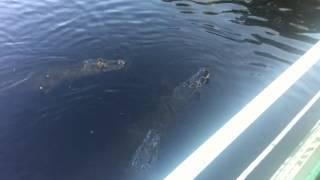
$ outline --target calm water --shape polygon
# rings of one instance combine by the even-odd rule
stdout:
[[[212,77],[209,84],[201,91],[200,100],[196,100],[176,116],[174,124],[162,141],[157,173],[153,177],[163,177],[197,144],[228,120],[234,113],[316,42],[320,32],[320,24],[315,22],[320,15],[319,10],[313,9],[299,11],[286,8],[256,7],[226,2],[202,3],[189,1],[133,0],[108,0],[104,1],[92,0],[65,1],[59,0],[33,1],[0,0],[0,169],[0,178],[8,180],[54,180],[121,179],[129,164],[138,142],[143,140],[131,135],[145,133],[150,115],[160,107],[161,97],[170,95],[174,87],[189,77],[201,67],[208,67]],[[38,72],[43,72],[58,64],[57,72],[63,72],[68,63],[75,63],[100,57],[110,59],[124,59],[127,63],[127,67],[120,71],[108,72],[93,76],[63,81],[45,94],[33,80]],[[299,101],[311,94],[313,86],[301,84],[301,91],[291,96]],[[315,75],[309,77],[320,84],[320,78]]]

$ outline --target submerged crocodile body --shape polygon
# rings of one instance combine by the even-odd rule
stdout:
[[[159,146],[160,140],[160,134],[158,131],[158,130],[153,129],[149,129],[142,143],[138,148],[135,153],[131,162],[131,166],[136,168],[139,169],[146,169],[150,168],[151,165],[157,161],[158,157]]]
[[[127,63],[123,60],[107,60],[100,58],[96,59],[91,59],[83,61],[80,63],[76,63],[51,67],[45,70],[34,74],[30,80],[31,80],[33,86],[42,91],[47,92],[60,85],[65,82],[71,81],[78,80],[82,78],[97,75],[106,72],[113,71],[117,71],[123,69]]]
[[[128,167],[136,173],[130,178],[134,179],[138,177],[140,179],[146,179],[150,178],[150,171],[156,163],[158,159],[161,135],[164,131],[169,125],[172,120],[168,114],[177,112],[181,110],[193,100],[197,95],[204,85],[208,83],[210,76],[209,71],[205,68],[200,68],[194,75],[187,80],[177,86],[173,91],[172,95],[166,99],[164,103],[164,107],[162,106],[157,109],[155,113],[157,117],[152,121],[154,121],[144,137],[141,143],[136,150],[130,163],[130,167]]]

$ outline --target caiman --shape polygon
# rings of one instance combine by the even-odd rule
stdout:
[[[199,93],[203,86],[209,82],[210,74],[207,68],[200,68],[195,74],[185,81],[180,84],[174,89],[169,97],[165,98],[163,103],[159,107],[154,114],[156,114],[153,119],[149,129],[147,131],[145,136],[141,140],[141,144],[137,148],[133,155],[129,165],[128,172],[126,178],[129,179],[158,179],[153,177],[151,172],[158,160],[161,137],[165,130],[170,124],[172,116],[167,115],[171,113],[176,113],[184,109],[194,99],[199,95]]]
[[[103,73],[113,71],[117,71],[122,69],[126,66],[126,62],[123,60],[108,60],[101,58],[91,59],[82,61],[78,63],[67,64],[62,66],[61,65],[49,67],[39,72],[34,73],[30,79],[31,85],[37,89],[44,92],[48,92],[57,87],[63,83],[78,80],[86,77],[93,76]]]

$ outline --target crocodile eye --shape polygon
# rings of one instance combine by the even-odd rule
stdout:
[[[205,83],[207,80],[207,78],[205,77],[201,77],[200,81],[201,83]]]
[[[123,60],[121,59],[117,61],[118,65],[125,65],[127,63]]]
[[[103,59],[101,58],[97,58],[97,62],[100,63],[98,62],[103,62]]]
[[[204,73],[204,77],[206,77],[206,79],[209,75],[210,74],[208,70],[205,70]]]

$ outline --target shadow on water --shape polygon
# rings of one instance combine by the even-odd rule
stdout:
[[[24,179],[78,179],[119,179],[128,168],[133,156],[153,122],[161,114],[160,122],[174,122],[161,139],[156,175],[161,178],[170,170],[210,133],[221,126],[234,113],[282,71],[291,64],[317,40],[320,27],[310,15],[319,15],[319,10],[301,11],[292,8],[273,5],[257,6],[227,1],[163,1],[157,0],[147,1],[139,0],[135,1],[121,0],[99,1],[94,0],[86,1],[17,1],[5,0],[0,2],[0,103],[0,178],[13,180]],[[207,67],[211,73],[210,82],[201,90],[199,98],[194,98],[188,106],[172,116],[172,109],[164,109],[161,105],[163,99],[173,96],[174,89],[191,76],[201,67]],[[113,71],[86,76],[77,76],[72,73],[80,70],[73,64],[80,64],[86,60],[99,58],[108,59],[124,59],[127,63],[127,67],[120,71]],[[38,83],[33,83],[33,78],[46,77],[47,72],[58,73],[59,81],[51,91],[44,93]],[[292,96],[298,99],[311,92],[307,89],[303,89],[301,94]],[[320,77],[311,77],[318,81]]]

